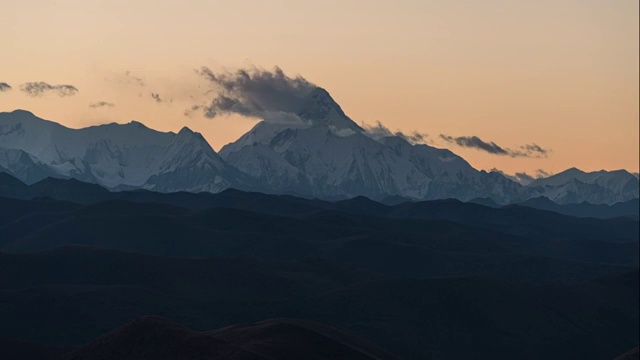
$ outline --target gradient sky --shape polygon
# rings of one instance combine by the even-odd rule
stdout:
[[[374,1],[346,0],[339,1],[155,0],[26,0],[2,2],[3,23],[0,33],[0,81],[11,84],[14,90],[0,93],[0,112],[23,108],[73,128],[108,122],[126,123],[134,118],[157,130],[176,131],[185,125],[203,134],[216,150],[235,139],[255,124],[255,120],[234,116],[206,119],[202,115],[186,117],[182,113],[207,89],[193,70],[205,65],[213,69],[232,69],[252,65],[264,68],[281,67],[288,75],[300,75],[327,89],[353,120],[372,124],[379,120],[393,130],[427,132],[434,146],[450,148],[479,169],[499,168],[509,173],[542,169],[555,173],[573,166],[589,171],[621,169],[639,171],[639,2],[635,0],[484,0],[437,1],[421,0]],[[553,150],[547,158],[533,159],[492,155],[476,150],[457,147],[439,140],[439,134],[479,137],[511,149],[531,142]],[[72,84],[80,90],[76,96],[62,98],[52,95],[33,98],[18,90],[22,82],[43,81],[52,84]],[[99,101],[114,102],[114,108],[91,109],[87,105]],[[172,102],[156,103],[150,96],[151,91]],[[145,79],[146,86],[141,87],[126,73]]]

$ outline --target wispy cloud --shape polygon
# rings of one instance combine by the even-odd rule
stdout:
[[[45,82],[28,82],[21,85],[20,90],[24,92],[28,95],[34,97],[38,97],[43,95],[47,93],[52,93],[61,97],[64,97],[76,95],[79,90],[75,86],[71,85],[52,85]]]
[[[528,152],[526,153],[538,154],[542,155],[546,157],[549,151],[548,149],[545,149],[538,145],[534,143],[530,144],[527,144],[520,147],[523,151]]]
[[[493,142],[486,142],[476,136],[468,136],[454,137],[442,134],[441,133],[440,137],[447,142],[452,143],[462,147],[473,148],[484,151],[491,154],[504,155],[509,155],[509,152],[495,143]]]
[[[4,92],[12,90],[12,88],[8,83],[4,82],[0,82],[0,92]]]
[[[429,135],[415,131],[410,133],[406,133],[398,130],[396,131],[392,131],[378,120],[375,125],[371,126],[372,125],[362,124],[362,126],[365,130],[369,136],[377,140],[385,137],[396,136],[403,138],[406,141],[412,144],[422,143],[426,143]]]
[[[123,82],[131,83],[135,84],[141,87],[145,87],[146,86],[146,82],[144,78],[133,75],[130,71],[126,71],[125,74],[125,81]]]
[[[535,180],[535,177],[534,177],[530,175],[525,172],[516,172],[514,176],[520,180],[520,182],[524,184],[529,183]]]
[[[185,110],[184,109],[183,115],[188,117],[192,115],[194,113],[201,110],[203,106],[199,105],[192,105],[191,107]]]
[[[549,177],[553,175],[553,173],[546,171],[542,169],[538,169],[537,171],[536,169],[536,178],[544,178]]]
[[[536,144],[528,144],[520,146],[518,150],[514,150],[507,148],[501,146],[492,141],[485,141],[476,136],[463,136],[457,137],[441,134],[440,138],[449,143],[451,143],[461,147],[472,148],[489,153],[490,154],[514,157],[527,157],[534,158],[547,157],[550,150],[543,148]]]
[[[89,107],[92,108],[102,108],[109,107],[107,108],[115,107],[115,104],[113,103],[103,101],[99,101],[99,102],[89,104]]]
[[[535,170],[535,175],[531,175],[526,172],[517,172],[513,175],[506,174],[503,171],[496,168],[493,168],[489,171],[493,172],[497,172],[510,179],[514,181],[523,185],[527,185],[536,180],[542,178],[550,176],[552,174],[542,169]]]

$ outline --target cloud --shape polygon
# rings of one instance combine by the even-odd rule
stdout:
[[[519,183],[526,186],[535,180],[538,179],[550,176],[552,174],[542,169],[536,170],[535,175],[531,175],[525,172],[517,172],[513,175],[506,174],[503,171],[496,168],[492,168],[489,172],[495,172],[499,173],[515,182]]]
[[[150,92],[152,93],[150,94],[153,100],[157,102],[155,103],[165,103],[172,104],[173,102],[173,98],[172,98],[168,100],[162,98],[159,93]]]
[[[184,113],[184,116],[190,117],[193,113],[202,109],[202,106],[200,105],[193,105],[188,109],[184,110],[183,115]]]
[[[397,131],[393,132],[379,121],[377,121],[376,125],[370,126],[372,125],[362,124],[362,126],[368,135],[374,139],[378,140],[385,137],[397,136],[402,138],[406,141],[412,144],[425,143],[427,142],[428,135],[415,131],[408,134],[401,131]]]
[[[490,169],[489,172],[494,173],[498,173],[514,182],[524,185],[519,177],[515,175],[510,175],[501,170],[494,167],[495,168]]]
[[[133,83],[141,87],[145,87],[146,86],[146,82],[143,78],[135,76],[129,71],[125,71],[125,83]]]
[[[523,150],[528,153],[536,153],[542,155],[546,157],[548,155],[549,149],[545,149],[538,145],[534,143],[530,144],[527,144],[520,147]]]
[[[441,134],[439,137],[449,143],[452,143],[458,146],[463,147],[472,148],[496,155],[515,157],[527,157],[534,158],[547,157],[550,150],[543,148],[536,144],[528,144],[519,147],[519,150],[514,150],[502,147],[491,141],[485,141],[476,136],[463,136],[457,137]]]
[[[368,125],[363,123],[362,126],[366,131],[369,136],[377,140],[386,137],[394,136],[394,134],[390,129],[385,126],[379,121],[377,121],[375,125]]]
[[[8,83],[4,82],[0,82],[0,92],[4,92],[12,90],[12,88]]]
[[[535,178],[525,172],[516,172],[515,175],[515,177],[519,179],[520,183],[525,184],[527,184],[535,180]]]
[[[317,86],[300,76],[290,77],[277,67],[272,71],[252,67],[231,72],[214,72],[205,66],[196,72],[209,83],[212,88],[204,94],[215,96],[204,105],[195,105],[186,112],[202,111],[205,117],[212,118],[222,115],[234,114],[263,120],[268,122],[285,123],[307,123],[297,115],[307,101],[307,97]]]
[[[535,180],[535,178],[525,172],[517,172],[513,175],[508,174],[496,168],[493,168],[489,171],[499,173],[505,177],[515,182],[525,186],[529,184],[533,181]]]
[[[335,135],[339,137],[347,137],[353,135],[357,133],[355,130],[348,128],[343,128],[341,129],[336,127],[330,124],[329,129],[334,135]]]
[[[401,137],[406,141],[412,144],[423,144],[427,143],[428,139],[428,135],[426,134],[415,131],[409,134],[404,133],[400,131],[396,131],[394,135]]]
[[[264,113],[262,118],[265,122],[283,124],[293,126],[308,126],[312,125],[310,121],[306,119],[304,119],[293,113],[282,111],[268,111]]]
[[[34,97],[38,97],[43,95],[46,93],[51,92],[61,97],[71,96],[75,95],[79,90],[75,86],[71,85],[51,85],[45,82],[28,82],[21,85],[21,90],[30,96]]]
[[[553,173],[549,172],[546,171],[542,169],[538,169],[537,171],[536,169],[536,178],[544,178],[549,177],[553,175]]]
[[[450,143],[454,143],[459,146],[478,149],[492,154],[503,155],[509,155],[509,152],[493,142],[486,142],[476,136],[468,136],[454,137],[442,134],[439,136],[444,140]]]
[[[113,103],[103,101],[99,101],[99,102],[89,104],[89,107],[92,108],[96,108],[111,107],[115,107],[115,104]]]

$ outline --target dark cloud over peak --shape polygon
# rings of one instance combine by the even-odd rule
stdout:
[[[113,103],[103,101],[99,101],[99,102],[89,104],[89,107],[92,108],[98,108],[111,107],[115,107],[115,104]]]
[[[75,86],[71,85],[52,85],[45,82],[28,82],[21,85],[21,90],[30,96],[34,97],[38,97],[43,95],[47,93],[53,93],[61,97],[64,97],[76,95],[79,90]]]
[[[271,71],[252,67],[231,72],[227,71],[215,72],[205,66],[196,72],[203,78],[209,82],[211,89],[204,94],[215,96],[205,104],[192,107],[191,111],[202,110],[204,115],[210,119],[220,115],[237,114],[243,116],[259,119],[269,122],[279,122],[304,121],[297,115],[308,100],[306,98],[317,86],[300,76],[290,77],[277,67]]]
[[[472,148],[492,154],[497,155],[515,157],[525,157],[534,158],[547,157],[550,150],[545,149],[534,143],[524,145],[519,147],[519,150],[514,150],[500,146],[494,142],[490,141],[485,141],[476,136],[463,136],[457,137],[441,134],[439,137],[449,143],[451,143],[461,147]]]
[[[4,82],[0,82],[0,92],[3,92],[12,90],[12,88],[8,83]]]

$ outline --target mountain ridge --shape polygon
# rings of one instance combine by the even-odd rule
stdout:
[[[611,205],[640,197],[637,177],[624,170],[586,173],[574,168],[544,179],[536,179],[525,187],[497,172],[478,171],[462,158],[447,149],[439,149],[423,144],[412,144],[399,136],[374,137],[350,119],[324,88],[310,94],[309,104],[296,115],[310,124],[287,124],[262,121],[236,141],[226,145],[217,153],[200,134],[184,127],[177,133],[156,131],[135,120],[125,124],[110,123],[79,129],[72,129],[51,121],[40,119],[31,112],[20,110],[0,114],[0,171],[5,171],[27,183],[34,183],[47,177],[74,178],[113,189],[145,189],[163,192],[217,192],[230,188],[331,200],[344,199],[362,195],[378,200],[395,197],[416,200],[455,198],[466,201],[484,197],[498,204],[520,203],[541,196],[560,204],[590,203]]]
[[[428,207],[441,203],[453,202],[465,206],[477,204],[490,208],[498,209],[505,207],[485,198],[473,199],[465,204],[456,199],[450,199],[415,201],[405,198],[388,198],[377,201],[361,196],[332,202],[324,199],[314,199],[299,197],[288,194],[275,194],[247,191],[231,188],[216,193],[204,192],[195,193],[185,192],[162,193],[143,189],[129,189],[110,191],[96,184],[87,183],[74,179],[47,178],[31,185],[25,184],[8,173],[0,171],[0,197],[25,200],[36,199],[52,199],[80,204],[92,204],[107,201],[127,201],[141,203],[157,203],[178,206],[196,210],[201,210],[212,207],[223,207],[245,209],[269,213],[291,215],[295,213],[309,213],[313,211],[341,209],[358,213],[380,215],[394,208]],[[589,217],[601,219],[610,219],[621,217],[639,220],[638,198],[612,205],[583,203],[559,205],[545,197],[531,198],[524,202],[511,205],[553,212],[574,217]]]

